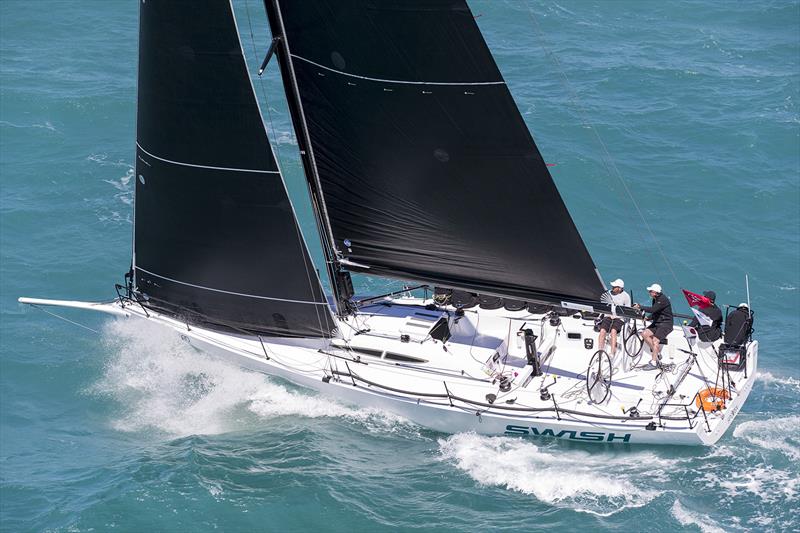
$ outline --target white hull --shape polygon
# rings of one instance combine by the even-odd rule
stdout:
[[[425,316],[439,315],[439,311],[427,311],[421,299],[393,300],[362,309],[360,314],[340,324],[342,337],[333,341],[317,339],[276,339],[239,335],[191,326],[131,304],[96,304],[20,299],[24,303],[68,306],[107,312],[126,319],[135,318],[157,323],[177,331],[183,340],[197,349],[251,370],[281,377],[346,403],[385,409],[431,429],[447,433],[472,431],[489,435],[547,436],[583,442],[638,444],[712,445],[722,437],[745,401],[753,385],[757,365],[758,343],[750,343],[745,371],[731,372],[730,399],[722,411],[705,413],[694,405],[695,394],[716,382],[717,362],[713,346],[695,347],[696,363],[684,350],[690,347],[677,327],[662,354],[674,370],[663,373],[631,368],[631,359],[622,352],[616,355],[609,396],[600,405],[591,402],[585,384],[586,367],[597,348],[585,349],[583,338],[597,339],[590,321],[564,316],[560,327],[553,327],[541,316],[518,311],[471,309],[458,320],[448,311],[453,336],[445,343],[430,338],[399,340],[415,313]],[[544,359],[544,375],[527,380],[532,367],[525,365],[524,348],[516,346],[516,331],[524,324],[535,329],[540,338],[540,352],[552,354]],[[484,365],[496,351],[505,356],[506,364],[501,369],[510,380],[511,389],[503,393]],[[639,417],[632,417],[622,411],[638,404]],[[539,391],[546,386],[551,397],[543,400]],[[493,403],[488,403],[487,394],[497,395]],[[650,358],[645,347],[642,362]]]

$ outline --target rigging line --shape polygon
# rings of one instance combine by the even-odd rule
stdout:
[[[279,168],[285,168],[280,149],[280,145],[272,117],[271,108],[265,87],[264,77],[259,76],[259,85],[263,100],[266,104],[267,116],[272,136],[274,140],[274,152],[278,162]],[[321,220],[314,216],[317,233],[317,239],[321,242],[324,257],[334,257],[334,252],[331,248],[327,239],[322,238],[324,229]],[[313,281],[309,268],[314,269],[319,283],[320,289],[325,295],[325,289],[320,270],[315,268],[309,249],[308,256],[309,266],[304,259],[307,277],[309,277],[309,284],[313,286]],[[318,208],[315,198],[310,189],[311,185],[305,174],[304,166],[300,165],[303,173],[303,179],[307,188],[308,202],[313,204],[312,207],[316,211]],[[245,4],[252,43],[255,51],[255,42],[249,8],[249,0],[246,0]],[[327,268],[326,267],[325,272],[328,277],[328,288],[330,292],[335,294],[334,279],[331,279]],[[308,251],[308,241],[303,238],[298,219],[296,228],[299,237],[304,243]],[[331,314],[327,313],[322,317],[318,317],[320,324],[324,320],[328,323],[331,319]],[[277,56],[280,52],[276,47],[276,61],[280,61]],[[333,328],[338,329],[338,326],[334,321]],[[290,116],[290,134],[292,124]],[[331,340],[335,335],[330,335]],[[273,141],[268,139],[272,145]],[[289,193],[287,186],[287,196]],[[254,50],[254,57],[256,57]],[[271,26],[270,30],[272,34]]]
[[[305,114],[300,88],[295,70],[279,0],[272,0],[275,23],[279,28],[283,45],[280,49],[279,61],[282,57],[281,70],[289,109],[297,139],[309,194],[325,256],[325,264],[330,284],[329,288],[335,299],[337,317],[344,317],[348,312],[346,298],[343,298],[338,281],[339,272],[341,271],[340,256],[322,188],[322,182],[314,153],[315,149]]]
[[[681,285],[666,254],[645,217],[639,205],[636,201],[627,183],[622,176],[602,139],[596,129],[587,119],[587,112],[570,83],[568,78],[557,57],[546,45],[541,29],[531,7],[527,5],[528,11],[541,45],[545,52],[554,62],[561,76],[562,83],[577,107],[584,125],[592,131],[604,154],[603,163],[608,173],[618,179],[655,245],[677,286]]]
[[[59,315],[44,308],[38,305],[34,304],[28,304],[48,314],[67,322],[80,327],[88,330],[94,333],[99,335],[100,332],[87,326],[71,320],[63,316]]]
[[[231,291],[204,286],[183,281],[161,275],[137,266],[136,268],[140,271],[168,281],[200,289],[237,296],[266,300],[279,301],[283,302],[319,306],[328,306],[327,302],[320,302],[281,298],[250,294]]]
[[[236,352],[243,352],[256,357],[261,357],[261,353],[247,349],[241,346],[234,345],[214,337],[202,334],[203,330],[193,329],[193,335],[207,340],[210,342],[224,346]],[[275,356],[277,353],[274,348],[270,350],[266,350],[271,354],[270,360],[282,366],[302,373],[309,374],[317,372],[322,369],[316,367],[312,364],[304,365],[315,370],[303,370],[298,366],[288,364]],[[233,326],[226,326],[245,334],[253,338],[253,333]],[[265,351],[268,343],[264,343],[259,335],[255,335]]]
[[[279,144],[277,141],[277,137],[271,115],[269,103],[266,94],[263,77],[259,76],[259,85],[262,99],[266,104],[268,118],[273,139],[268,139],[271,145],[274,138],[275,140],[275,155],[278,161],[280,168],[283,168]],[[247,16],[249,31],[251,39],[251,44],[253,51],[253,58],[257,57],[257,53],[253,28],[251,18],[249,0],[245,0],[245,8]]]
[[[602,149],[606,153],[604,157],[601,153],[601,162],[610,178],[613,174],[610,164],[611,159],[605,145],[593,126],[588,120],[586,111],[569,81],[556,55],[547,46],[541,30],[536,19],[533,14],[532,9],[528,6],[529,15],[532,19],[537,36],[539,40],[539,44],[546,56],[548,56],[556,67],[560,76],[560,81],[566,92],[570,95],[570,99],[577,109],[583,126],[591,130]],[[660,270],[653,259],[652,253],[647,245],[646,237],[639,227],[631,213],[627,212],[630,217],[632,225],[637,228],[637,232],[645,248],[649,260],[654,271],[660,275]],[[506,0],[506,5],[510,6]]]
[[[259,75],[259,86],[262,99],[265,104],[271,132],[272,139],[267,134],[267,141],[271,146],[274,138],[275,144],[273,151],[279,170],[284,168],[276,133],[272,119],[270,105],[264,85],[264,78]],[[292,205],[293,215],[295,221],[297,238],[302,242],[304,247],[308,253],[304,254],[303,263],[311,294],[314,294],[315,285],[310,270],[314,268],[313,262],[307,247],[307,243],[304,238],[300,229],[300,223],[297,217],[297,213]],[[330,337],[326,332],[330,329],[323,326],[323,322],[328,323],[331,327],[336,328],[336,324],[330,324],[331,314],[323,309],[315,308],[315,312],[318,322],[319,330],[329,342],[333,337],[332,333]],[[245,7],[254,59],[257,55],[256,46],[250,10],[250,5],[249,0],[245,0]],[[321,279],[317,276],[319,280],[319,291],[321,289],[323,298],[327,300],[322,286]],[[281,174],[287,196],[289,196],[289,191],[282,173]],[[263,114],[258,117],[263,121]],[[311,261],[311,265],[307,264]]]

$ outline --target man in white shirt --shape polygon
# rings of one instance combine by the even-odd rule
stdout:
[[[616,314],[616,306],[620,306],[631,307],[631,299],[629,294],[624,291],[624,281],[621,279],[615,279],[611,284],[611,289],[602,300],[612,305],[610,314],[605,315],[600,324],[600,329],[598,341],[598,349],[603,350],[605,346],[606,335],[610,330],[610,338],[611,348],[610,355],[614,356],[617,346],[617,337],[623,326],[623,320]]]

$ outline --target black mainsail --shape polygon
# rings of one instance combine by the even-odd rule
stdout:
[[[330,310],[304,243],[283,180],[271,150],[246,67],[230,0],[206,0],[198,10],[192,0],[174,1],[144,1],[140,3],[140,24],[134,253],[134,282],[146,305],[173,314],[188,322],[273,336],[328,336],[333,326]]]
[[[464,0],[316,0],[312,2],[265,1],[273,34],[283,40],[282,70],[299,137],[304,137],[304,164],[319,185],[333,247],[351,270],[526,300],[596,302],[603,288],[599,275],[469,9]]]

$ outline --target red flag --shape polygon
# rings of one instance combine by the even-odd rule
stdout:
[[[695,306],[695,305],[701,308],[706,308],[711,306],[712,304],[711,300],[706,297],[702,295],[698,294],[682,289],[682,291],[684,294],[690,307]]]

